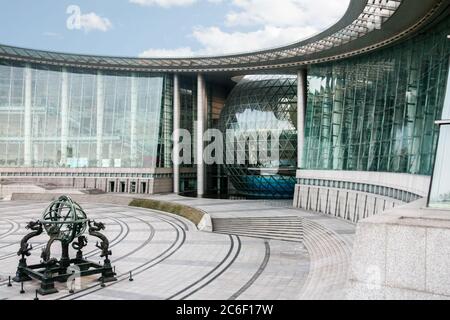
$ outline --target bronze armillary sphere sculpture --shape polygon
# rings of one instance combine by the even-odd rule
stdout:
[[[41,282],[39,293],[44,295],[58,292],[55,286],[55,282],[66,282],[74,273],[70,269],[79,271],[78,275],[82,277],[97,274],[103,275],[99,280],[103,283],[117,280],[109,259],[110,253],[108,240],[100,231],[105,230],[105,224],[88,219],[86,214],[80,205],[67,196],[61,196],[50,204],[43,214],[40,220],[30,222],[26,228],[33,231],[22,239],[18,255],[21,256],[14,281],[19,282],[29,281],[33,279]],[[28,266],[25,258],[31,255],[32,246],[28,243],[30,239],[40,235],[45,231],[50,238],[41,253],[41,263]],[[99,238],[101,242],[95,246],[101,250],[101,255],[104,259],[103,265],[89,261],[83,258],[82,250],[88,243],[85,233],[87,228],[89,235]],[[51,247],[56,240],[61,243],[62,252],[60,260],[51,257]],[[69,249],[70,243],[77,252],[75,260],[69,257]]]

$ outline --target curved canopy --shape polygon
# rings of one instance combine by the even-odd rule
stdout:
[[[449,2],[444,0],[352,0],[349,7],[342,19],[325,31],[309,39],[287,46],[274,49],[242,54],[211,57],[177,58],[134,58],[78,55],[19,48],[0,45],[0,59],[18,61],[39,64],[112,70],[171,72],[230,72],[253,71],[257,72],[283,69],[287,70],[300,68],[305,65],[337,60],[367,52],[386,46],[410,36],[419,29],[423,28],[448,15],[449,11]]]

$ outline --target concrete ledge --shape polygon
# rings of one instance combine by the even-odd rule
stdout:
[[[201,231],[209,232],[213,232],[213,227],[212,220],[211,216],[207,213],[204,213],[202,218],[200,222],[197,226],[197,228]]]
[[[450,212],[426,209],[426,203],[423,199],[389,211],[380,215],[363,220],[358,224],[355,239],[352,260],[349,297],[354,297],[381,299],[435,299],[450,298],[450,234]]]
[[[212,224],[210,215],[201,210],[187,206],[159,200],[137,198],[125,195],[119,196],[112,194],[95,195],[77,194],[49,193],[14,193],[11,198],[11,200],[18,201],[43,201],[50,202],[62,195],[68,195],[75,201],[80,203],[85,202],[104,204],[110,204],[137,207],[161,211],[176,215],[184,218],[195,224],[200,231],[212,232]]]
[[[431,177],[427,176],[408,174],[381,172],[355,171],[323,170],[302,170],[297,171],[296,179],[311,179],[328,180],[350,182],[381,186],[382,187],[388,187],[413,193],[425,197],[428,195]]]
[[[199,230],[204,231],[212,231],[212,226],[211,219],[208,214],[198,209],[188,206],[169,202],[151,199],[133,199],[129,204],[129,206],[144,208],[161,211],[174,214],[185,218],[189,220],[195,224]]]
[[[45,201],[47,202],[55,200],[59,197],[63,195],[67,195],[71,197],[74,201],[79,202],[86,202],[103,204],[111,204],[128,206],[131,201],[130,197],[116,196],[111,194],[97,195],[78,194],[72,193],[63,193],[59,192],[57,193],[14,193],[11,198],[12,201]]]
[[[350,281],[349,283],[347,297],[345,297],[349,300],[450,300],[449,296],[431,294],[427,292],[416,291],[407,289],[393,288],[385,286],[378,286],[373,284],[368,286],[368,285],[360,282]]]
[[[374,194],[351,190],[324,187],[301,185],[295,185],[295,193],[293,206],[300,209],[329,215],[355,223],[370,216],[380,214],[386,210],[406,204],[402,201]]]

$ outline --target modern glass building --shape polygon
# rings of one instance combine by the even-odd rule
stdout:
[[[224,132],[227,141],[232,140],[234,147],[230,150],[226,150],[226,158],[235,160],[224,165],[233,186],[237,192],[248,197],[265,198],[292,198],[296,181],[295,176],[297,165],[297,76],[290,76],[265,75],[267,76],[247,76],[240,80],[229,96],[220,117],[220,129]],[[272,142],[277,144],[278,148],[276,157],[270,154]],[[242,154],[242,161],[238,162],[239,154]],[[260,151],[268,152],[261,157]]]
[[[164,153],[165,146],[171,144],[170,135],[164,135],[164,124],[170,113],[165,111],[167,97],[166,88],[170,82],[164,74],[146,74],[90,72],[78,69],[44,68],[30,65],[4,64],[0,66],[0,134],[2,138],[0,145],[0,167],[65,168],[153,168],[170,166],[170,154],[167,160]]]
[[[209,57],[148,59],[76,55],[0,46],[0,183],[25,183],[100,190],[105,192],[160,193],[195,191],[200,197],[210,193],[237,193],[245,197],[270,198],[293,198],[294,206],[337,216],[354,221],[421,198],[429,197],[431,206],[441,206],[449,201],[445,165],[447,159],[448,85],[450,42],[450,3],[442,0],[351,0],[346,14],[335,24],[318,35],[291,45],[273,49],[234,55]],[[234,143],[233,156],[244,155],[242,162],[208,165],[202,159],[207,139],[201,139],[201,133],[218,128]],[[279,138],[279,157],[275,160],[254,158],[252,146],[264,141],[267,147],[275,141],[274,131]],[[184,129],[192,133],[189,150],[177,153],[180,142],[176,129]],[[185,153],[193,160],[191,164],[179,164],[175,160]],[[433,192],[429,194],[434,167]],[[242,78],[237,84],[231,80],[237,77]]]
[[[439,140],[431,187],[432,187],[429,202],[430,207],[437,208],[441,208],[450,209],[450,172],[449,168],[450,152],[450,148],[449,144],[450,140],[450,80],[447,80],[447,83],[444,106],[441,119],[436,123],[439,127]],[[450,78],[450,73],[447,77]]]
[[[450,20],[447,15],[445,19],[404,42],[375,52],[344,60],[314,65],[308,69],[308,93],[305,126],[305,143],[301,160],[302,165],[297,175],[298,181],[295,204],[302,208],[329,214],[354,221],[427,196],[429,191],[430,177],[436,160],[436,169],[431,198],[431,206],[440,207],[447,199],[445,180],[445,126],[439,128],[435,121],[448,118],[442,115],[448,80],[450,44],[447,36],[450,32]],[[440,134],[441,138],[437,162],[435,157]]]
[[[430,175],[434,161],[438,131],[435,121],[440,118],[444,101],[448,69],[448,54],[450,50],[450,41],[446,38],[450,27],[450,20],[446,20],[437,27],[400,45],[355,58],[311,67],[308,73],[308,101],[306,121],[304,163],[304,169],[367,171],[376,171]]]

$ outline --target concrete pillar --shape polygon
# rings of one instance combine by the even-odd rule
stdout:
[[[307,99],[307,73],[306,69],[298,70],[297,98],[297,102],[298,106],[297,113],[297,119],[298,141],[298,168],[303,168],[303,152],[305,141],[305,122]]]
[[[203,157],[204,146],[203,139],[203,135],[205,131],[206,127],[207,109],[206,97],[205,82],[203,74],[198,74],[197,89],[197,134],[196,141],[197,149],[196,147],[197,157],[197,193],[198,197],[203,197],[205,193],[205,174],[206,172]]]
[[[25,90],[24,111],[24,165],[27,167],[31,167],[32,163],[32,157],[31,159],[32,149],[32,70],[30,65],[26,65],[25,70],[25,85],[24,92]]]
[[[181,103],[180,90],[180,82],[179,75],[175,73],[174,78],[173,105],[174,103],[173,116],[174,143],[173,148],[173,190],[176,194],[180,193],[180,144],[179,146],[180,134],[179,130],[180,128]]]
[[[97,97],[96,101],[97,107],[97,118],[96,149],[97,167],[102,167],[103,151],[103,145],[104,111],[104,82],[103,75],[100,70],[97,73]]]
[[[131,148],[130,153],[131,163],[131,167],[135,168],[137,165],[137,120],[138,98],[138,79],[133,72],[131,80],[131,112],[130,117],[131,127],[130,140]]]
[[[163,138],[163,143],[164,155],[162,164],[164,168],[169,168],[172,166],[172,162],[173,144],[171,143],[172,139],[172,135],[174,131],[173,124],[174,126],[173,111],[173,96],[164,95],[163,110],[161,121],[163,126],[162,130]],[[167,88],[173,87],[173,78],[168,78],[167,81],[164,81],[164,92],[167,92]]]
[[[68,134],[69,123],[68,122],[69,116],[68,118],[69,101],[68,94],[69,90],[68,73],[66,68],[63,68],[62,71],[61,95],[61,154],[60,165],[64,167],[67,163]]]
[[[40,159],[39,144],[35,142],[33,143],[32,144],[33,155],[32,157],[33,161],[33,165],[34,167],[42,165],[40,164],[39,163]],[[36,132],[40,132],[39,123],[39,118],[37,117],[32,117],[32,131],[38,133]],[[42,159],[45,159],[44,155],[42,154],[41,153]]]

